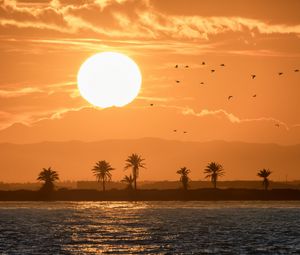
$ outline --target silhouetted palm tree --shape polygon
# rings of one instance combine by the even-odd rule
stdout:
[[[257,175],[262,178],[263,178],[263,182],[262,183],[266,191],[268,189],[269,185],[269,180],[268,178],[272,172],[268,169],[263,169],[259,171]]]
[[[205,175],[206,174],[205,178],[210,178],[212,182],[214,187],[216,190],[217,184],[218,177],[220,177],[224,175],[225,173],[222,165],[218,163],[214,162],[212,162],[208,164],[204,170]]]
[[[137,179],[139,175],[139,169],[141,168],[145,168],[145,163],[142,161],[146,160],[144,159],[139,155],[134,153],[132,155],[128,156],[128,157],[126,160],[125,170],[129,168],[132,168],[132,175],[134,182],[134,189],[137,190]]]
[[[133,178],[131,174],[129,176],[125,175],[125,177],[120,181],[127,184],[127,188],[128,190],[132,190],[133,188],[134,179]]]
[[[112,176],[110,172],[110,171],[114,170],[108,162],[104,160],[100,161],[98,161],[92,170],[92,171],[96,177],[96,178],[98,182],[102,181],[102,190],[105,191],[105,183],[109,181],[111,181]]]
[[[37,180],[39,181],[43,181],[44,183],[41,189],[42,190],[46,192],[52,192],[54,189],[54,182],[60,179],[59,178],[57,171],[51,169],[51,167],[47,168],[43,168],[41,172],[39,174]]]
[[[190,179],[188,176],[189,172],[190,174],[190,169],[186,168],[187,167],[183,167],[179,169],[176,173],[180,175],[180,180],[183,186],[183,189],[186,190],[187,190],[189,185],[188,184],[188,183]]]

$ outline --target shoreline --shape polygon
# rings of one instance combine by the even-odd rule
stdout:
[[[71,190],[63,189],[65,190],[57,190],[50,194],[45,194],[38,191],[25,190],[7,191],[0,191],[0,201],[43,201],[47,200],[56,201],[237,201],[241,200],[246,201],[269,201],[285,201],[289,200],[300,201],[300,190],[294,189],[273,189],[269,190],[253,189],[197,189],[185,191],[177,189],[159,190],[139,190],[135,191],[123,190],[109,190],[104,192],[96,190],[75,189]]]

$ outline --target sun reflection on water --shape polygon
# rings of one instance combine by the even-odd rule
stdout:
[[[267,254],[299,254],[300,250],[299,236],[300,230],[300,206],[299,202],[176,202],[78,202],[24,203],[8,202],[0,204],[0,254],[159,254],[207,253],[216,254],[256,254],[260,252]]]

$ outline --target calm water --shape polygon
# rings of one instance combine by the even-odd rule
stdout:
[[[300,254],[300,202],[52,202],[48,203],[30,202],[0,202],[0,254]]]

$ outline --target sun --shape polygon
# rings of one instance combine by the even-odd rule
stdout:
[[[124,54],[113,52],[102,52],[94,55],[88,58],[81,66],[77,76],[78,88],[81,96],[93,105],[103,108],[112,107],[112,106],[121,107],[126,105],[134,100],[140,91],[142,79],[141,73],[136,63],[130,58]]]

